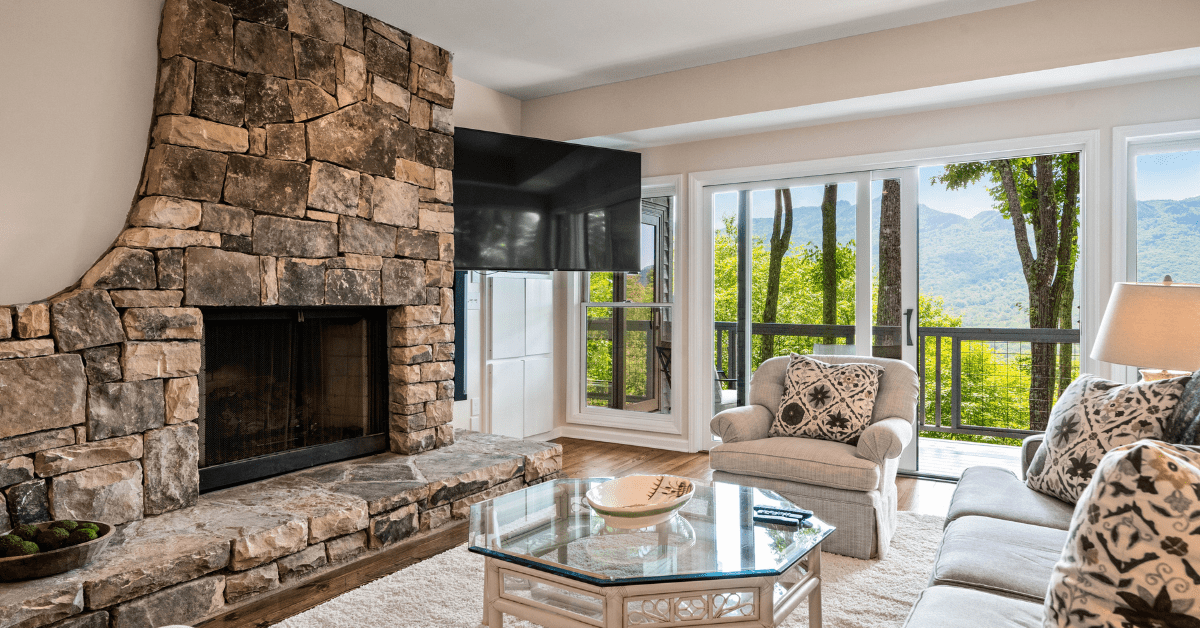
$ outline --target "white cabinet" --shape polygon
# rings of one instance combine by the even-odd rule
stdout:
[[[553,360],[553,283],[549,278],[510,276],[488,278],[487,332],[488,413],[491,433],[520,438],[544,433],[553,429],[555,396]]]

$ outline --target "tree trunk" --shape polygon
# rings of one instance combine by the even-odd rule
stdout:
[[[901,323],[901,289],[900,182],[896,179],[883,180],[883,192],[881,203],[879,238],[879,250],[876,325],[900,327]],[[879,334],[877,344],[885,346],[896,346],[902,343],[899,331],[892,333]]]
[[[822,288],[823,297],[822,320],[823,325],[837,325],[837,255],[836,224],[837,184],[826,184],[822,204],[822,265],[823,269]],[[834,344],[837,338],[833,336],[825,336],[822,341],[825,344]]]
[[[1058,390],[1055,400],[1062,394],[1074,379],[1073,345],[1069,343],[1059,344]],[[1059,329],[1073,329],[1073,308],[1074,288],[1071,284],[1063,294],[1060,306]]]
[[[793,220],[793,209],[790,188],[775,190],[775,210],[772,234],[770,242],[769,265],[766,294],[762,319],[763,323],[773,323],[777,321],[779,287],[782,261],[790,245]],[[774,334],[763,334],[759,364],[775,355]]]

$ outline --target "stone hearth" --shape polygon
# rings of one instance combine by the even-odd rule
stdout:
[[[218,502],[198,494],[198,418],[204,306],[387,306],[391,452],[408,455],[452,444],[453,375],[453,85],[450,52],[330,0],[165,0],[159,42],[160,59],[148,156],[124,230],[79,283],[45,301],[0,308],[0,533],[18,524],[56,518],[90,519],[120,524],[195,507],[216,513]],[[321,532],[319,515],[310,521],[286,519],[296,534],[279,552],[345,536],[342,527]],[[273,530],[272,518],[245,504],[248,529]],[[146,530],[171,530],[180,516],[142,524]],[[226,568],[218,553],[203,559],[202,573]],[[250,586],[251,575],[231,577],[226,593]],[[348,525],[357,525],[385,511],[373,505]],[[243,563],[227,562],[239,574]]]
[[[562,446],[462,431],[453,445],[412,456],[386,453],[297,472],[248,485],[206,494],[193,506],[121,526],[112,543],[92,565],[60,576],[0,586],[0,626],[34,628],[53,624],[57,628],[149,628],[171,624],[193,624],[282,589],[300,585],[321,574],[466,517],[471,504],[553,478],[561,474]]]

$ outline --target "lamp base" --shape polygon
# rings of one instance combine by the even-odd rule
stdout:
[[[1165,379],[1190,375],[1193,372],[1187,371],[1166,370],[1158,369],[1138,369],[1143,381],[1157,381]]]

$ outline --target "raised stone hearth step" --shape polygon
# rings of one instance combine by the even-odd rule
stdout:
[[[35,628],[95,611],[105,611],[125,626],[169,620],[193,625],[236,604],[296,584],[401,541],[467,516],[470,504],[527,486],[560,472],[562,450],[560,445],[461,431],[454,444],[414,456],[387,453],[327,465],[201,496],[194,506],[121,525],[106,551],[89,567],[49,578],[0,586],[0,625]]]

